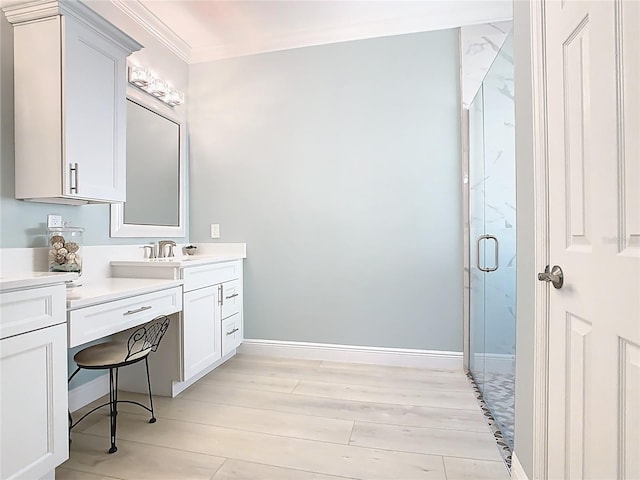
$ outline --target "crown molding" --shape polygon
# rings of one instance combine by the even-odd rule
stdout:
[[[137,0],[111,0],[111,3],[131,18],[161,43],[186,63],[190,62],[192,47],[177,35],[165,24],[142,4]]]
[[[8,21],[14,25],[32,22],[55,16],[71,16],[104,36],[108,41],[129,54],[141,49],[142,45],[106,20],[82,2],[75,0],[36,0],[28,2],[12,2],[2,7]]]
[[[487,7],[461,9],[455,6],[448,6],[439,17],[426,13],[417,15],[408,13],[395,15],[394,17],[307,30],[290,32],[268,38],[263,38],[254,43],[232,43],[198,47],[192,47],[156,16],[138,0],[110,0],[112,4],[122,11],[177,56],[188,64],[200,63],[234,57],[340,42],[459,27],[463,25],[497,22],[511,20],[500,4],[506,2],[494,1]],[[468,1],[463,3],[473,5]]]
[[[384,19],[373,21],[355,23],[344,26],[330,26],[325,28],[313,29],[302,31],[288,32],[281,35],[264,38],[254,44],[223,44],[206,47],[192,48],[190,58],[190,64],[201,63],[236,57],[299,48],[350,41],[453,28],[468,24],[500,23],[511,20],[511,17],[496,15],[491,12],[486,15],[474,13],[463,15],[458,20],[452,17],[434,18],[428,15],[408,16],[398,16],[392,19]]]

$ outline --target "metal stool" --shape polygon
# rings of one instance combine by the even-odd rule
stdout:
[[[71,442],[71,430],[88,415],[105,406],[109,405],[111,447],[108,452],[113,453],[117,452],[116,441],[116,420],[118,403],[131,403],[142,407],[151,413],[150,423],[156,423],[154,412],[149,371],[148,357],[150,353],[156,351],[160,342],[169,326],[170,318],[166,316],[160,316],[133,331],[126,343],[113,341],[95,345],[86,348],[76,353],[74,359],[78,367],[69,378],[69,383],[81,369],[94,370],[109,370],[109,401],[92,409],[74,423],[69,411],[69,438]],[[149,397],[149,407],[138,402],[117,399],[118,381],[118,368],[136,363],[145,360]]]

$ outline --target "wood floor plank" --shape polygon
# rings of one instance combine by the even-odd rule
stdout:
[[[269,411],[259,408],[210,403],[186,398],[174,398],[158,397],[153,401],[159,423],[164,419],[170,419],[187,422],[199,423],[254,432],[263,433],[336,443],[348,444],[353,426],[353,421],[315,416],[304,413],[295,413],[276,411]],[[148,415],[146,411],[135,405],[125,403],[120,405],[119,410],[134,414]],[[145,395],[126,392],[122,392],[119,396],[121,400],[132,400],[145,403],[147,399]],[[213,388],[211,395],[214,399],[220,394]]]
[[[58,480],[125,480],[115,477],[111,476],[107,476],[85,472],[73,470],[66,468],[62,467],[58,467],[55,471],[55,479]]]
[[[331,418],[398,425],[430,427],[480,432],[488,432],[488,426],[479,408],[469,410],[406,405],[396,405],[322,397],[286,394],[229,387],[221,390],[206,384],[200,384],[183,393],[182,398],[222,404],[243,406],[268,410],[312,415],[324,418]]]
[[[499,462],[469,459],[444,457],[445,468],[448,480],[510,480],[510,475],[505,465],[502,461]]]
[[[477,401],[470,388],[466,391],[428,390],[418,390],[410,388],[400,388],[390,389],[382,387],[361,385],[335,384],[303,380],[293,390],[294,395],[302,395],[364,401],[389,404],[423,406],[478,410]]]
[[[177,449],[178,443],[170,442],[163,446],[146,443],[130,442],[119,434],[117,441],[118,451],[113,454],[106,453],[109,448],[108,419],[104,418],[90,429],[98,433],[98,436],[81,433],[74,433],[70,451],[70,458],[61,466],[65,469],[130,480],[186,479],[191,480],[209,480],[224,462],[225,458]],[[144,418],[119,412],[118,417],[135,417],[135,422],[139,429],[151,435],[157,430],[153,428],[156,424],[148,424]]]
[[[456,457],[464,457],[472,459],[500,461],[501,459],[499,452],[494,443],[491,433],[487,431],[483,433],[416,427],[404,427],[356,422],[353,431],[350,444],[372,448],[381,448],[390,450]]]
[[[174,448],[179,445],[181,449],[190,452],[251,462],[329,475],[350,477],[364,480],[431,479],[445,479],[444,467],[441,456],[388,451],[256,433],[167,419],[154,424],[147,424],[142,417],[124,412],[118,412],[118,437],[123,440],[161,447]],[[85,431],[89,434],[103,435],[109,419],[103,420]]]
[[[349,480],[348,478],[289,469],[229,459],[228,459],[211,480],[256,480],[260,479],[269,480]]]
[[[291,393],[300,380],[296,378],[273,377],[264,375],[244,375],[226,371],[214,372],[202,378],[199,383],[209,383],[217,385],[220,389],[228,385],[241,385],[247,388],[280,392]]]
[[[392,374],[387,370],[378,371],[374,369],[357,370],[349,370],[345,368],[335,368],[331,366],[308,368],[301,368],[295,365],[264,362],[249,361],[244,357],[230,359],[222,368],[210,373],[212,377],[221,371],[240,374],[281,378],[295,378],[329,383],[352,384],[378,386],[388,388],[401,388],[411,384],[411,389],[425,389],[430,390],[437,389],[469,391],[470,387],[469,381],[464,374],[457,372],[451,372],[447,375],[442,374],[431,375],[429,371],[422,371],[421,375],[412,370],[406,373],[404,369],[398,369]]]

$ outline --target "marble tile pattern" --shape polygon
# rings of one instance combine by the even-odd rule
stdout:
[[[173,399],[155,396],[157,422],[149,425],[147,412],[133,405],[121,403],[118,414],[118,452],[112,455],[106,454],[109,444],[109,424],[106,410],[93,413],[73,430],[69,460],[56,470],[56,480],[156,479],[233,480],[303,480],[376,479],[507,480],[509,475],[494,438],[475,399],[473,390],[463,372],[288,359],[239,354]],[[122,392],[121,399],[145,400],[143,395]],[[73,414],[77,415],[92,407],[88,406]]]
[[[462,102],[465,109],[470,106],[500,49],[512,27],[512,21],[462,26],[460,38],[462,79]]]

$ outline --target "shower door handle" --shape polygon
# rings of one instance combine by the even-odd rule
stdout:
[[[496,236],[490,235],[482,235],[477,238],[477,254],[476,259],[477,267],[480,271],[485,272],[492,272],[497,270],[499,266],[498,253],[499,255],[499,242]],[[495,263],[494,267],[489,268],[480,266],[480,246],[482,240],[489,240],[489,239],[494,241],[494,247]]]

